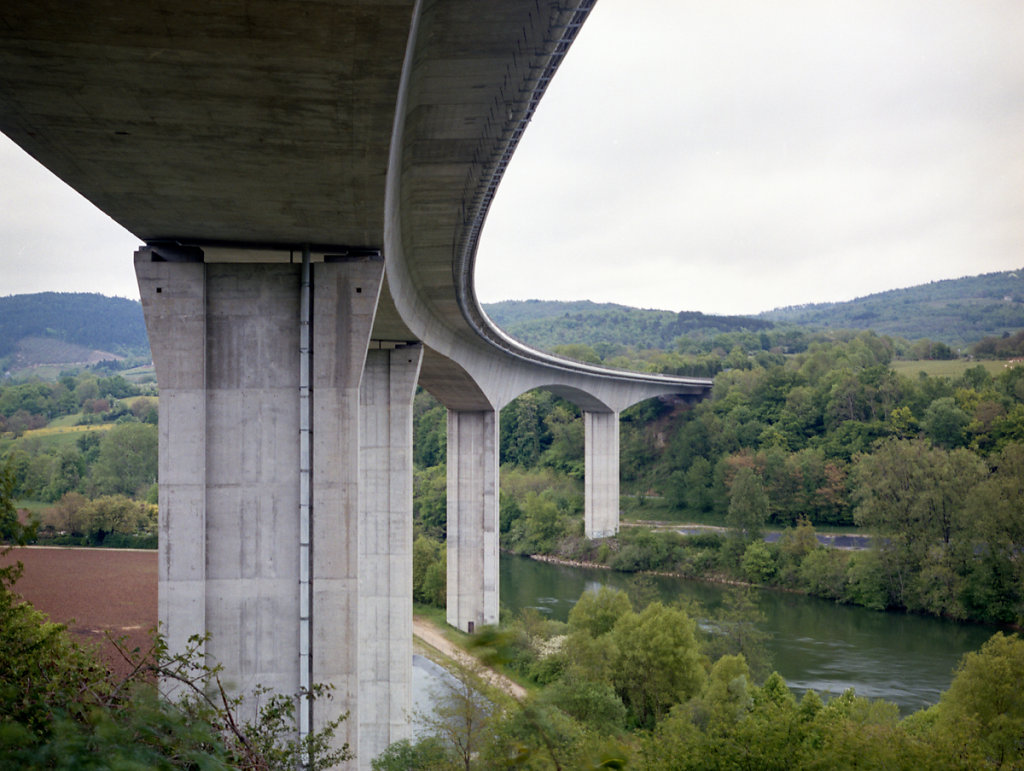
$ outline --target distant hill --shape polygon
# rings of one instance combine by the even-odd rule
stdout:
[[[510,335],[527,344],[544,349],[576,343],[597,346],[604,344],[630,345],[639,348],[671,348],[674,340],[682,334],[697,335],[712,334],[743,329],[754,331],[774,326],[773,322],[751,317],[709,315],[697,312],[678,312],[634,308],[616,304],[581,301],[569,302],[529,300],[525,301],[507,301],[482,305],[485,311],[494,323]]]
[[[149,348],[141,305],[138,301],[107,297],[97,293],[66,293],[47,292],[0,297],[0,361],[4,371],[21,370],[42,364],[89,364],[118,357],[149,358]]]
[[[879,293],[842,303],[817,304],[775,309],[755,317],[714,315],[638,308],[608,303],[544,301],[505,301],[482,306],[490,318],[511,336],[543,350],[562,345],[585,344],[596,348],[620,345],[644,349],[671,349],[681,334],[696,338],[743,330],[755,332],[782,324],[813,328],[871,329],[879,333],[914,340],[926,337],[960,349],[986,337],[998,337],[1024,329],[1024,269],[937,282]],[[88,364],[115,357],[149,359],[150,354],[140,302],[92,293],[45,293],[0,297],[0,372],[25,369],[42,364]]]
[[[1024,269],[940,281],[879,293],[841,303],[828,303],[786,307],[760,314],[759,319],[823,328],[870,329],[882,334],[910,339],[930,338],[955,347],[966,346],[988,336],[1000,336],[1024,328]]]
[[[928,338],[959,349],[988,336],[1000,336],[1024,328],[1024,269],[942,281],[870,295],[843,303],[815,304],[776,309],[753,317],[708,315],[703,313],[640,309],[614,304],[528,300],[484,304],[484,310],[495,323],[514,338],[543,349],[576,343],[598,346],[604,344],[632,345],[638,348],[672,349],[674,340],[681,335],[698,337],[739,330],[757,331],[781,324],[823,329],[872,329],[878,333],[913,340]]]

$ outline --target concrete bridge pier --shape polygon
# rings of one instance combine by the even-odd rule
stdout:
[[[204,262],[202,250],[158,247],[140,248],[134,259],[161,394],[159,460],[160,489],[159,616],[171,652],[183,651],[190,635],[209,633],[205,659],[223,667],[222,680],[232,692],[246,694],[259,684],[283,694],[295,694],[306,682],[334,684],[334,699],[317,701],[305,723],[314,730],[348,710],[337,737],[358,753],[365,768],[396,720],[394,708],[359,711],[360,696],[373,699],[383,677],[400,679],[400,657],[411,681],[411,652],[400,647],[412,632],[396,632],[397,619],[412,609],[400,599],[411,590],[397,588],[412,567],[394,568],[411,560],[411,531],[402,541],[397,534],[411,518],[411,402],[419,364],[418,351],[372,352],[371,376],[363,393],[371,423],[360,433],[360,387],[384,269],[379,257],[312,264],[311,304],[302,302],[302,266],[285,262]],[[361,590],[368,615],[394,601],[387,624],[372,624],[359,634]],[[359,677],[370,650],[382,651],[392,672],[373,664],[372,677]],[[311,406],[299,396],[303,360],[312,389]],[[379,476],[360,477],[360,452],[366,452]],[[395,555],[381,550],[379,525],[385,522]],[[305,326],[311,327],[311,358],[299,356]],[[372,566],[371,581],[361,586],[360,559]],[[360,509],[360,483],[372,493]],[[309,435],[311,452],[302,449],[301,435]],[[360,540],[360,527],[372,527],[367,539]],[[367,737],[367,752],[361,751],[360,733]],[[311,316],[302,317],[301,308],[312,306]],[[382,573],[396,582],[378,583]],[[390,425],[381,424],[382,409]]]
[[[149,249],[139,249],[134,258],[150,344],[161,391],[159,403],[159,493],[158,614],[170,651],[185,651],[190,634],[202,634],[206,628],[206,590],[207,568],[206,545],[207,424],[206,363],[206,266],[199,262],[188,263],[153,262]]]
[[[313,308],[312,321],[312,450],[311,599],[311,682],[335,685],[333,699],[317,701],[312,712],[313,731],[346,711],[350,712],[336,736],[357,754],[359,768],[368,768],[371,757],[364,757],[360,730],[367,722],[360,708],[360,639],[358,628],[360,617],[360,512],[361,452],[360,411],[361,383],[383,275],[383,261],[378,258],[313,264],[312,279]],[[282,656],[299,661],[292,650]],[[253,313],[259,313],[259,304],[253,304]]]
[[[615,535],[619,529],[619,462],[619,412],[598,412],[584,411],[585,453],[584,483],[585,489],[585,534],[588,539],[601,538]]]
[[[469,633],[484,625],[497,623],[499,608],[498,564],[499,451],[498,414],[496,410],[466,411],[448,409],[447,434],[447,623]]]
[[[136,267],[158,380],[161,385],[159,465],[160,482],[159,615],[172,652],[182,651],[190,634],[211,633],[205,652],[209,662],[223,665],[223,680],[238,692],[248,691],[258,683],[285,693],[298,691],[298,545],[299,317],[298,266],[284,264],[236,265],[162,261],[155,251],[143,248],[136,254]]]
[[[392,742],[411,737],[409,719],[412,709],[412,580],[413,498],[412,477],[413,401],[423,352],[422,345],[416,344],[389,349],[368,350],[361,391],[361,445],[359,551],[359,751],[363,768]]]

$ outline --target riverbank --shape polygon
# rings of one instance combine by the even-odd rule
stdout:
[[[675,522],[656,520],[622,520],[620,524],[621,528],[645,528],[658,532],[674,532],[683,535],[715,534],[724,535],[730,531],[727,527],[693,522]],[[815,537],[820,545],[841,550],[864,550],[870,548],[875,535],[849,532],[843,529],[835,532],[816,532]],[[764,530],[763,540],[767,543],[777,543],[783,535],[784,530]]]
[[[518,700],[524,699],[528,693],[525,688],[503,674],[484,664],[477,658],[448,639],[440,628],[431,620],[419,615],[413,615],[413,629],[414,639],[420,642],[420,651],[429,658],[449,670],[453,668],[450,663],[454,662],[454,668],[464,668],[481,675],[488,684]],[[439,654],[449,661],[439,660],[433,653]],[[434,651],[424,650],[422,646],[427,646]]]
[[[906,546],[865,534],[820,534],[807,521],[764,538],[745,538],[732,530],[704,525],[691,527],[683,523],[650,527],[624,527],[614,536],[590,541],[581,532],[536,544],[525,543],[511,553],[560,560],[561,564],[627,573],[674,577],[738,586],[760,587],[804,595],[871,610],[906,612],[964,622],[995,624],[1017,631],[1024,620],[1024,605],[1012,603],[1012,592],[987,601],[992,557],[987,553],[959,568],[963,579],[932,585],[926,572],[912,572],[910,590],[903,585],[910,579],[903,575],[913,555]]]
[[[752,587],[747,597],[759,612],[753,620],[764,639],[769,668],[778,671],[798,697],[811,689],[826,699],[853,688],[858,695],[894,702],[905,715],[935,703],[950,683],[955,668],[965,654],[979,649],[998,628],[908,613],[882,613],[794,592]],[[512,624],[525,608],[555,622],[565,622],[581,595],[603,586],[624,592],[633,599],[635,609],[657,599],[665,605],[679,605],[698,615],[698,622],[705,631],[719,628],[713,621],[727,615],[735,593],[734,587],[715,582],[685,578],[633,574],[502,554],[500,584],[503,619]]]
[[[635,571],[640,574],[683,580],[697,580],[722,585],[779,590],[805,595],[809,593],[798,590],[772,586],[764,586],[727,577],[720,574],[709,574],[700,578],[675,572],[649,570]],[[571,567],[605,570],[613,570],[612,566],[594,562],[573,560],[551,555],[537,554],[533,555],[523,555],[532,560]]]

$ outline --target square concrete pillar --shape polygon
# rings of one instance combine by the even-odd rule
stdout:
[[[499,593],[499,561],[498,524],[499,499],[498,416],[496,411],[459,411],[449,409],[447,432],[447,622],[464,631],[475,631],[479,626],[498,623]]]
[[[298,267],[285,264],[206,264],[196,261],[164,262],[146,247],[136,254],[136,270],[161,393],[160,418],[160,545],[159,595],[160,617],[171,651],[182,651],[190,635],[208,632],[207,661],[222,665],[225,685],[243,694],[259,684],[282,693],[295,693],[299,684],[295,655],[298,644],[297,538],[298,462]]]
[[[136,274],[160,391],[158,476],[159,483],[158,607],[162,630],[172,651],[184,651],[189,636],[206,631],[206,400],[205,391],[206,303],[205,264],[154,262],[149,248],[142,248],[135,255]]]
[[[619,416],[617,412],[600,413],[584,411],[585,433],[585,534],[589,539],[614,536],[619,531]]]
[[[357,754],[359,766],[368,768],[370,758],[363,758],[358,735],[359,720],[359,586],[360,384],[383,274],[383,262],[376,259],[313,264],[312,487],[312,682],[335,685],[333,699],[315,703],[313,717],[314,731],[348,710],[350,716],[342,723],[338,736]]]
[[[149,246],[136,253],[136,270],[160,388],[160,493],[159,596],[160,618],[172,652],[182,651],[190,634],[210,633],[206,660],[223,666],[222,679],[231,692],[245,694],[258,684],[285,695],[299,692],[303,662],[313,682],[335,685],[334,699],[315,702],[313,730],[349,710],[337,739],[358,752],[359,464],[359,392],[368,343],[383,275],[383,261],[376,259],[318,263],[313,266],[312,469],[311,583],[312,631],[307,642],[300,635],[301,446],[300,437],[300,265],[284,263],[202,263],[201,253],[172,255],[170,263]],[[254,704],[244,704],[239,717],[251,719]],[[400,386],[410,407],[412,385]]]
[[[412,462],[413,401],[422,357],[422,346],[417,344],[394,349],[368,351],[361,389],[360,511],[359,534],[359,743],[360,767],[369,768],[369,762],[395,741],[411,738],[412,684],[412,566],[413,515]]]

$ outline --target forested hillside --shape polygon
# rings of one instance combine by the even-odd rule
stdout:
[[[761,319],[822,328],[870,329],[879,333],[911,339],[926,338],[943,342],[955,348],[962,348],[987,336],[1000,336],[1024,327],[1024,269],[942,281],[870,295],[847,302],[805,305],[777,309],[760,315]]]
[[[543,301],[507,301],[483,305],[486,312],[499,327],[527,344],[548,350],[568,347],[560,353],[578,358],[602,360],[616,367],[624,362],[610,360],[640,351],[658,351],[696,355],[721,347],[728,353],[741,338],[746,349],[752,334],[768,349],[766,333],[773,331],[771,342],[795,353],[785,338],[794,327],[829,329],[867,329],[910,341],[927,338],[961,350],[987,336],[998,338],[1024,327],[1024,270],[942,281],[868,296],[845,303],[821,304],[779,309],[755,317],[710,315],[694,311],[678,312],[636,308],[608,303]],[[0,297],[0,365],[11,365],[18,355],[18,369],[40,363],[81,363],[94,351],[144,359],[150,356],[141,305],[136,301],[94,294],[49,292]],[[705,374],[710,369],[701,363],[693,374]],[[662,361],[659,372],[673,369]],[[904,354],[897,338],[897,357]]]
[[[587,301],[570,302],[527,300],[485,304],[484,309],[494,323],[512,336],[532,346],[549,350],[561,345],[587,345],[595,348],[603,358],[615,346],[630,346],[643,349],[673,349],[676,341],[681,335],[707,336],[722,332],[771,328],[774,323],[749,317],[708,315],[698,312],[679,312],[635,308],[608,303],[600,304]]]
[[[609,346],[631,346],[641,349],[675,350],[680,335],[699,340],[730,331],[758,332],[780,326],[828,329],[871,329],[879,333],[911,340],[927,338],[961,350],[987,336],[998,337],[1024,327],[1024,269],[936,282],[872,295],[842,303],[817,304],[776,309],[754,317],[709,315],[697,312],[675,312],[587,302],[511,301],[483,305],[486,312],[496,324],[512,336],[534,347],[550,350],[559,345],[591,345],[603,359]]]
[[[105,352],[120,356],[149,359],[149,347],[141,305],[138,301],[108,297],[94,293],[63,293],[47,292],[0,297],[0,363],[5,371],[16,363],[18,369],[42,363],[64,363],[88,361],[88,354],[93,351]]]

